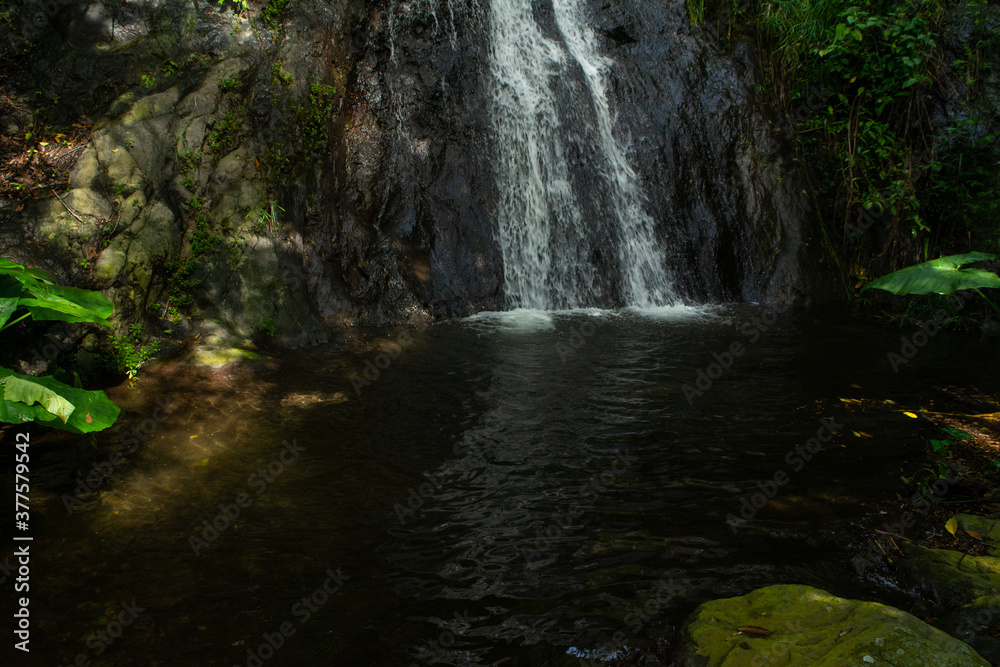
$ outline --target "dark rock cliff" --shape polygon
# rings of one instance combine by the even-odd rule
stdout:
[[[29,6],[8,27],[7,113],[2,124],[7,152],[39,148],[35,142],[61,132],[71,137],[41,148],[35,160],[50,159],[54,180],[19,193],[0,207],[0,254],[46,266],[65,280],[110,291],[126,319],[146,318],[183,332],[186,323],[213,319],[238,339],[272,327],[277,341],[290,346],[322,341],[333,328],[459,315],[503,307],[503,269],[493,232],[497,190],[494,171],[488,33],[489,7],[472,2],[288,3],[271,28],[258,19],[263,8],[251,3],[249,23],[232,4],[159,0],[147,3],[66,3],[25,29]],[[624,1],[588,7],[604,53],[615,60],[610,82],[615,113],[679,291],[686,299],[803,302],[828,295],[832,279],[805,193],[777,120],[753,102],[754,69],[752,53],[721,54],[689,24],[684,5]],[[549,9],[538,3],[535,14],[544,26]]]

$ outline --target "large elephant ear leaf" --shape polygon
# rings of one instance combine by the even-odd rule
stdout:
[[[13,277],[6,275],[0,275],[0,328],[2,328],[9,320],[18,307],[22,288],[21,283]]]
[[[1000,276],[987,270],[975,268],[960,268],[965,265],[980,261],[995,260],[997,255],[979,252],[947,256],[902,269],[868,283],[862,291],[872,288],[885,290],[898,295],[910,294],[923,295],[931,293],[948,294],[965,289],[1000,288]]]
[[[104,429],[115,423],[121,411],[102,391],[96,390],[89,391],[70,386],[49,376],[36,377],[19,374],[0,366],[0,383],[5,387],[0,402],[0,421],[11,423],[23,423],[35,420],[51,427],[76,433],[87,433]]]
[[[54,415],[66,423],[75,409],[74,405],[51,389],[38,382],[38,378],[30,377],[26,378],[12,375],[2,379],[4,387],[3,398],[9,401],[25,403],[29,406],[37,403],[48,412]]]

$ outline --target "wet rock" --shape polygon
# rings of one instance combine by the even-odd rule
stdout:
[[[946,667],[984,666],[989,664],[964,643],[902,611],[882,604],[840,598],[818,589],[802,585],[773,585],[739,597],[712,601],[699,606],[685,624],[683,632],[688,644],[683,664],[701,667],[776,664],[791,666],[821,666],[838,667],[886,664],[919,667],[930,665]]]
[[[939,626],[968,643],[984,657],[996,664],[1000,661],[1000,641],[989,633],[1000,621],[1000,556],[972,556],[959,551],[929,548],[906,542],[901,548],[907,557],[897,563],[905,581],[919,591],[924,598],[937,606],[933,609],[919,605],[920,611],[941,616]],[[959,514],[959,526],[964,530],[974,530],[993,541],[997,536],[995,519]]]
[[[972,556],[958,551],[930,548],[911,543],[905,543],[900,547],[907,558],[898,561],[899,569],[906,575],[908,580],[918,586],[930,600],[946,608],[961,606],[981,597],[1000,593],[1000,558],[989,556]]]

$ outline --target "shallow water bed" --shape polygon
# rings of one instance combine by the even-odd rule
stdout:
[[[904,490],[899,474],[924,454],[920,424],[902,414],[953,381],[993,388],[996,354],[941,333],[895,374],[885,355],[900,347],[900,333],[827,319],[779,316],[764,307],[715,308],[486,314],[376,339],[362,348],[342,344],[285,354],[260,376],[221,377],[206,384],[175,368],[152,369],[136,386],[129,423],[99,438],[98,464],[112,445],[122,449],[125,462],[70,514],[65,507],[79,464],[71,450],[37,448],[33,613],[37,615],[37,664],[71,664],[78,654],[107,665],[362,664],[578,664],[579,657],[658,635],[706,599],[739,594],[772,583],[807,583],[841,596],[905,604],[904,597],[867,579],[851,564],[852,521],[876,510],[877,502]],[[111,643],[99,638],[133,600],[141,610]],[[883,411],[850,410],[842,398],[891,399]],[[157,397],[172,407],[162,421],[150,418]],[[142,442],[132,452],[124,443],[135,426]]]

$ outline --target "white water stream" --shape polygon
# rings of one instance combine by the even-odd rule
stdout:
[[[547,37],[534,17],[531,0],[491,0],[491,67],[494,78],[494,118],[498,149],[496,168],[499,188],[498,238],[503,258],[508,306],[512,308],[558,309],[592,306],[616,296],[619,305],[647,307],[667,305],[677,301],[654,232],[652,218],[644,211],[645,198],[636,175],[627,160],[626,151],[615,136],[612,112],[607,93],[607,76],[612,60],[598,53],[595,34],[588,24],[580,0],[552,0],[558,36]],[[617,295],[602,294],[608,283],[593,258],[598,253],[617,258]],[[581,202],[581,194],[603,203],[596,216],[610,220],[611,238],[596,238],[593,227],[599,223]],[[580,193],[573,177],[578,169],[596,169],[603,192]],[[569,157],[595,153],[600,157],[593,163]],[[583,87],[563,81],[582,73]]]

